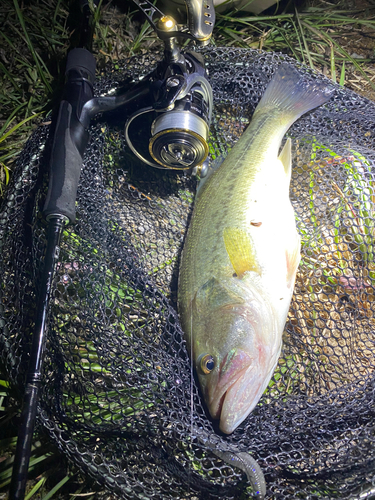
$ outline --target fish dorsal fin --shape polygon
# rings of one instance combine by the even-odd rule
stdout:
[[[286,277],[287,281],[287,285],[289,289],[294,286],[296,275],[300,260],[300,241],[301,241],[300,237],[297,233],[295,238],[293,241],[294,245],[287,248],[286,253],[287,275]]]
[[[289,183],[291,178],[292,160],[291,147],[292,143],[290,138],[288,138],[278,158],[281,162],[283,164],[285,173]]]
[[[215,171],[217,171],[225,159],[224,155],[220,155],[214,160],[209,164],[206,175],[200,179],[200,180],[197,187],[196,193],[196,197],[200,196],[199,195],[202,191],[203,186],[205,185],[207,181],[212,175]]]
[[[240,278],[242,278],[244,274],[249,271],[254,271],[261,275],[261,270],[255,256],[250,234],[246,231],[242,229],[234,227],[226,227],[223,232],[223,236],[225,247],[232,265],[236,274]]]

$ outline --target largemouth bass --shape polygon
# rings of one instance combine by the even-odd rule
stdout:
[[[282,336],[292,296],[296,274],[300,259],[300,238],[296,229],[294,213],[289,197],[289,187],[291,175],[291,139],[287,140],[280,154],[279,150],[284,135],[292,124],[303,114],[327,101],[332,93],[324,82],[305,82],[296,69],[284,63],[279,68],[268,86],[255,111],[251,123],[221,165],[205,182],[197,196],[181,257],[178,304],[181,323],[207,406],[213,419],[220,419],[220,430],[228,434],[233,432],[255,407],[267,386],[277,364],[282,344]]]

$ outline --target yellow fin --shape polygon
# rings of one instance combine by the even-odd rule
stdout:
[[[289,181],[290,181],[291,176],[292,162],[291,145],[292,143],[290,138],[288,138],[278,158],[282,163],[284,167],[285,174],[286,174]]]
[[[244,230],[237,228],[230,228],[226,227],[223,232],[223,235],[225,247],[232,265],[237,276],[241,278],[246,271],[254,271],[261,275],[261,270],[256,260],[253,249],[250,234]]]

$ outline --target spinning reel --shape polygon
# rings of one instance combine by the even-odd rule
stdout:
[[[142,10],[160,38],[165,42],[164,59],[155,71],[146,77],[152,102],[149,106],[138,110],[129,118],[125,126],[125,137],[130,148],[142,161],[157,168],[188,169],[202,165],[208,154],[208,137],[213,103],[212,90],[205,71],[203,58],[199,54],[192,52],[182,52],[178,44],[180,39],[187,38],[192,39],[201,45],[207,44],[212,33],[215,17],[213,0],[187,0],[189,28],[180,30],[174,19],[165,15],[147,0],[135,0],[136,5]],[[148,147],[148,155],[136,148],[132,141],[132,131],[140,116],[144,120],[146,114],[152,117]],[[155,24],[154,18],[159,18]]]
[[[85,102],[79,120],[86,128],[91,120],[97,113],[111,110],[121,107],[135,109],[125,123],[125,135],[127,143],[135,155],[145,163],[154,167],[164,169],[191,170],[202,165],[208,154],[208,139],[213,103],[212,89],[208,81],[202,56],[198,53],[191,51],[182,52],[179,45],[181,39],[190,39],[201,45],[207,44],[211,36],[215,19],[213,0],[186,0],[189,27],[178,25],[172,17],[164,14],[148,0],[134,0],[164,43],[164,58],[159,64],[157,68],[138,82],[134,82],[129,90],[121,95],[93,98]],[[88,57],[85,50],[83,57]],[[75,60],[74,67],[79,66]]]

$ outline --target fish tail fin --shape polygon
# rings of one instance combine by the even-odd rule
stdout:
[[[328,86],[326,82],[322,81],[305,79],[294,67],[289,64],[284,63],[278,68],[261,99],[255,112],[259,113],[263,109],[276,109],[288,115],[293,122],[305,113],[315,108],[328,101],[332,94],[334,89]]]

